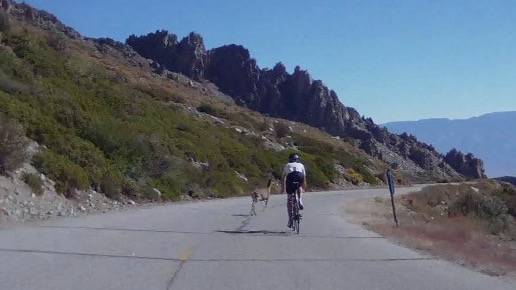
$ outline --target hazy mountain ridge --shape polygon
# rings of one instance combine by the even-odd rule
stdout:
[[[383,125],[395,133],[401,133],[406,132],[434,145],[439,152],[447,152],[453,148],[473,153],[484,161],[488,175],[494,177],[508,175],[516,176],[516,155],[513,153],[516,148],[516,136],[514,129],[516,126],[516,112],[499,112],[491,113],[467,119],[448,119],[444,118],[426,119],[417,121],[391,122]]]

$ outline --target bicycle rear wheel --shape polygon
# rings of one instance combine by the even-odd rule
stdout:
[[[296,201],[294,207],[294,218],[293,223],[295,232],[298,234],[299,234],[300,228],[300,220],[301,220],[299,212],[299,202],[296,197]]]

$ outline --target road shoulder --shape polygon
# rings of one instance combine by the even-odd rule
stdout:
[[[501,242],[491,237],[481,234],[473,229],[473,225],[468,224],[468,220],[458,218],[445,221],[441,220],[437,222],[423,217],[403,206],[400,195],[396,200],[397,212],[400,226],[396,228],[394,224],[390,199],[385,196],[352,196],[340,209],[340,213],[343,218],[352,223],[360,225],[383,236],[392,242],[421,252],[425,254],[437,257],[491,276],[505,276],[516,281],[516,242]]]

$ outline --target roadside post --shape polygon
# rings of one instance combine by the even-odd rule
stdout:
[[[387,180],[389,188],[391,200],[392,207],[394,220],[397,228],[399,226],[397,217],[396,212],[394,200],[395,188],[395,179],[392,173],[391,169],[388,169],[386,173]]]

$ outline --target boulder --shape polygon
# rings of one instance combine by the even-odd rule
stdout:
[[[477,158],[471,153],[465,154],[453,148],[451,151],[447,153],[444,159],[445,162],[458,172],[468,178],[475,179],[481,179],[486,178],[484,166],[483,161]]]
[[[10,0],[1,0],[0,3],[0,7],[8,13],[9,13],[13,4],[14,3]]]

